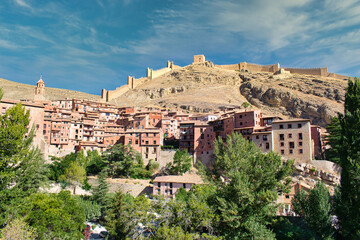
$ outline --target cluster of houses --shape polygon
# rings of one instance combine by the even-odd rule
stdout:
[[[199,161],[210,167],[214,148],[214,139],[221,138],[225,141],[227,136],[233,133],[240,133],[248,140],[253,142],[264,152],[273,151],[282,155],[284,159],[294,159],[301,162],[308,162],[315,158],[321,159],[324,135],[320,126],[311,125],[310,119],[285,119],[275,116],[269,116],[256,109],[227,109],[213,113],[193,114],[177,110],[154,108],[119,107],[103,102],[78,99],[63,99],[54,101],[36,100],[24,100],[20,101],[25,108],[30,111],[31,125],[35,127],[35,133],[34,144],[38,146],[44,154],[45,158],[49,156],[62,156],[81,149],[102,152],[112,145],[120,143],[131,146],[142,155],[145,164],[151,159],[160,162],[162,153],[161,147],[168,142],[178,142],[180,150],[185,150],[194,157],[194,162]],[[198,176],[183,176],[171,176],[157,177],[154,181],[153,194],[164,194],[172,198],[180,186],[190,190],[192,185],[202,183]],[[4,114],[7,109],[19,101],[3,99],[0,102],[0,113]],[[41,94],[45,86],[40,78],[36,90],[36,94]],[[288,198],[286,194],[282,202],[287,202]]]

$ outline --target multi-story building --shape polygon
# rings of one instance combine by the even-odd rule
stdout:
[[[178,175],[160,176],[155,178],[153,182],[153,195],[164,195],[168,198],[173,198],[174,200],[176,192],[179,188],[183,188],[187,191],[191,189],[193,185],[199,184],[203,184],[203,182],[200,176],[193,174],[185,174],[180,176]]]
[[[162,119],[161,126],[161,127],[164,133],[164,138],[170,140],[179,139],[180,135],[180,131],[178,127],[178,123],[176,119],[169,117],[165,117]]]
[[[132,146],[133,149],[139,152],[142,156],[144,160],[144,164],[148,163],[151,158],[156,161],[160,160],[159,159],[161,147],[163,144],[163,139],[161,129],[152,128],[154,129],[147,128],[149,129],[129,129],[125,131],[124,140],[123,144]]]
[[[273,142],[273,146],[272,150],[282,155],[286,159],[293,159],[305,161],[309,161],[313,159],[314,156],[313,151],[313,146],[311,136],[311,127],[310,120],[306,119],[293,119],[291,120],[277,120],[272,122]]]

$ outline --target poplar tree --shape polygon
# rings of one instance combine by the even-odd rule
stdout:
[[[359,79],[355,78],[354,81],[349,80],[347,90],[345,97],[344,114],[339,114],[338,116],[341,128],[341,133],[339,153],[340,158],[339,163],[342,168],[341,175],[340,188],[336,195],[335,208],[336,214],[338,218],[341,233],[345,239],[360,239],[360,156],[360,84]]]

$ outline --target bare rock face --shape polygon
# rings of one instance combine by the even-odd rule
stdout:
[[[259,108],[266,114],[310,119],[312,123],[325,127],[330,121],[332,116],[343,111],[345,89],[347,85],[346,81],[317,76],[295,74],[277,75],[270,73],[255,73],[247,71],[235,71],[218,68],[211,62],[204,62],[176,68],[170,72],[136,87],[112,102],[117,105],[156,106],[168,108],[180,108],[192,112],[204,112],[220,110],[229,107],[240,107],[242,103],[246,101]]]

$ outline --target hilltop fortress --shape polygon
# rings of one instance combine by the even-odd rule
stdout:
[[[279,63],[270,65],[262,65],[244,62],[241,62],[237,64],[225,65],[213,65],[211,62],[210,66],[227,70],[238,71],[261,72],[271,73],[276,74],[299,74],[319,76],[324,77],[328,77],[340,80],[346,80],[350,77],[346,76],[333,73],[329,73],[327,67],[317,68],[281,68]],[[128,76],[128,84],[117,88],[114,90],[110,90],[102,89],[101,97],[102,101],[108,102],[115,98],[119,97],[128,91],[134,89],[138,86],[152,80],[165,74],[172,71],[172,70],[182,68],[173,64],[173,62],[167,61],[167,67],[157,70],[147,68],[146,73],[146,77],[136,79],[132,76]],[[193,64],[199,64],[206,63],[205,56],[203,55],[195,55]]]

